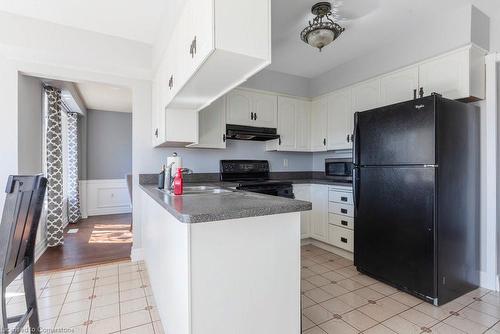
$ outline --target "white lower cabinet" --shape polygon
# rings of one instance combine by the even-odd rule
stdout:
[[[311,237],[318,240],[326,242],[328,238],[328,185],[311,184],[311,200],[312,204],[311,225]]]
[[[354,237],[354,223],[352,199],[352,188],[345,186],[341,187],[317,184],[311,184],[309,185],[294,185],[294,191],[296,199],[308,201],[312,202],[312,210],[307,212],[303,212],[301,218],[301,224],[302,228],[301,233],[302,238],[312,238],[353,253]]]
[[[294,199],[311,202],[311,185],[307,184],[293,184],[293,191],[296,198]],[[301,214],[301,239],[310,237],[310,231],[311,211],[302,211]]]
[[[328,226],[328,243],[339,248],[352,252],[354,251],[354,231],[343,227],[340,227],[330,224]]]

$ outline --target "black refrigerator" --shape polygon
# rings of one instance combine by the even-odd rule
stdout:
[[[371,276],[437,305],[442,305],[477,287],[479,279],[479,193],[480,152],[479,111],[476,107],[433,94],[427,97],[362,112],[355,113],[353,153],[354,222],[354,263],[358,270]]]

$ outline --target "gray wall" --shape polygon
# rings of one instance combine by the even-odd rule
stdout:
[[[165,164],[168,156],[176,151],[182,158],[184,167],[192,169],[195,173],[210,173],[219,171],[219,160],[228,159],[256,159],[269,160],[271,171],[310,171],[312,167],[312,153],[288,152],[265,152],[265,143],[261,142],[228,140],[226,150],[202,149],[176,148],[158,148],[162,155],[160,163],[156,170],[148,171],[156,173],[160,170],[161,164]],[[288,167],[284,167],[283,160],[288,159]]]
[[[18,125],[19,129],[18,136],[19,153],[18,157],[19,171],[20,174],[37,174],[43,172],[42,163],[42,149],[43,145],[42,138],[42,115],[43,87],[40,79],[20,74],[18,76]]]
[[[268,70],[263,70],[250,78],[240,86],[244,87],[269,91],[296,96],[305,97],[310,97],[310,79],[294,75]]]
[[[79,115],[78,120],[78,164],[79,180],[87,180],[87,116],[83,116]],[[87,114],[87,110],[86,113]]]
[[[124,178],[126,174],[130,174],[132,170],[132,113],[88,110],[86,123],[86,148],[87,152],[86,175],[86,179],[90,180],[101,179],[119,179]]]

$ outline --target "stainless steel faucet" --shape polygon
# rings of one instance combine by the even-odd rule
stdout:
[[[166,168],[165,180],[165,184],[164,188],[167,192],[171,193],[173,190],[175,174],[172,173],[172,167],[174,163],[175,162],[171,162]],[[181,173],[184,175],[191,174],[193,173],[191,169],[185,168],[181,168]]]

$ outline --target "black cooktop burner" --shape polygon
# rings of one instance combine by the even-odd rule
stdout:
[[[292,183],[290,182],[275,180],[270,180],[269,162],[265,160],[220,160],[220,177],[221,181],[238,183],[237,189],[266,194],[290,198],[294,198]]]

